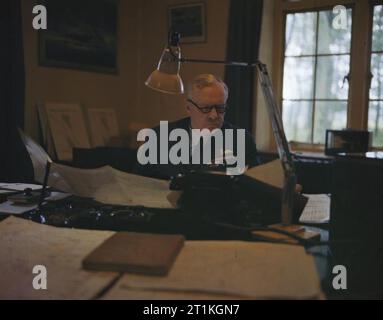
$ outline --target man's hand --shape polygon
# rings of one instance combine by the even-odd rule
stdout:
[[[301,193],[303,188],[302,185],[298,184],[296,184],[295,189],[296,194],[297,193]]]

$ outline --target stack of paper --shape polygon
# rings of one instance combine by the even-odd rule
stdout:
[[[82,259],[115,233],[111,232],[63,229],[42,225],[14,217],[10,217],[0,223],[0,255],[2,259],[0,266],[0,299],[88,299],[100,297],[107,299],[224,299],[228,298],[249,299],[317,299],[322,297],[319,280],[316,270],[313,257],[307,254],[303,248],[298,246],[236,241],[187,241],[167,276],[163,277],[150,276],[127,273],[112,286],[113,282],[117,280],[118,274],[111,272],[89,272],[81,268]],[[38,265],[46,269],[47,290],[34,288],[33,279],[38,275],[33,273],[33,268]]]
[[[4,214],[8,215],[13,214],[22,214],[35,209],[37,208],[37,205],[35,204],[21,205],[16,205],[12,202],[10,201],[6,201],[0,204],[0,215]]]
[[[298,246],[236,241],[187,241],[167,277],[144,276],[126,273],[106,295],[105,299],[199,299],[235,298],[246,299],[316,299],[321,297],[320,282],[316,270],[313,257],[307,254],[303,248]]]
[[[83,258],[115,232],[64,229],[43,225],[15,217],[10,217],[0,223],[0,299],[89,299],[95,297],[109,285],[119,274],[108,272],[89,272],[82,269],[81,263]],[[45,266],[47,273],[47,289],[36,290],[33,286],[33,278],[38,275],[33,273],[33,268],[37,265]]]

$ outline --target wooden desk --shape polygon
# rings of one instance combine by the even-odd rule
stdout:
[[[91,251],[113,233],[109,231],[94,231],[59,228],[38,224],[21,218],[11,217],[0,222],[0,254],[4,262],[0,266],[0,299],[68,299],[117,298],[121,299],[156,298],[169,298],[177,294],[177,298],[241,299],[272,298],[316,299],[322,296],[313,258],[305,253],[303,248],[298,246],[238,241],[187,241],[168,276],[158,277],[129,274],[121,275],[111,272],[93,272],[82,270],[81,261]],[[32,270],[35,265],[46,266],[48,273],[48,290],[35,290],[32,286],[33,275]]]

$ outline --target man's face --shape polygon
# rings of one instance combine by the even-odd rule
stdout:
[[[191,125],[192,129],[206,129],[213,130],[217,128],[221,128],[223,124],[225,113],[218,113],[214,107],[209,113],[204,113],[198,109],[195,105],[188,101],[187,104],[187,111],[191,119]],[[207,87],[200,90],[195,90],[191,98],[198,106],[202,108],[211,106],[216,105],[221,105],[225,104],[227,99],[225,95],[225,91],[223,87],[219,84],[214,84],[214,85]]]

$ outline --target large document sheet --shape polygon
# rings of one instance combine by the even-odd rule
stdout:
[[[108,272],[91,272],[83,270],[81,263],[84,257],[115,233],[108,231],[95,231],[68,229],[64,229],[40,224],[16,217],[10,217],[0,222],[0,299],[90,299],[96,297],[117,278],[118,273]],[[35,290],[32,284],[36,274],[31,273],[35,265],[42,265],[46,267],[47,273],[47,289]]]
[[[298,246],[237,241],[187,241],[167,277],[158,277],[137,275],[126,273],[104,297],[104,299],[191,299],[195,298],[202,299],[230,298],[249,299],[317,299],[321,297],[320,281],[317,274],[313,257],[306,253],[303,247]]]
[[[91,197],[100,202],[109,204],[139,206],[159,208],[173,208],[167,197],[170,192],[169,187],[169,182],[122,172],[107,166],[95,169],[79,169],[53,163],[51,167],[52,177],[48,183],[51,186],[66,192],[85,197]]]
[[[49,186],[61,191],[84,197],[89,197],[94,199],[103,203],[121,205],[144,206],[158,208],[173,208],[167,197],[170,193],[168,181],[150,178],[127,173],[114,169],[110,165],[95,169],[81,169],[54,163],[52,161],[43,149],[37,143],[20,131],[21,136],[32,160],[34,171],[36,181],[43,183],[47,161],[51,162],[51,167],[48,182]]]

